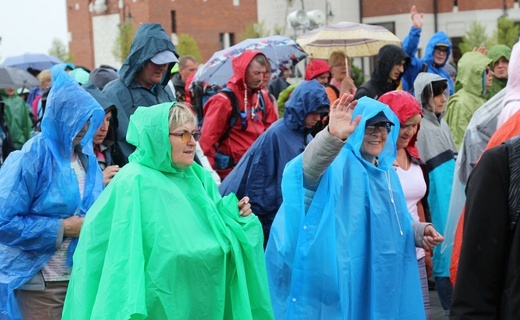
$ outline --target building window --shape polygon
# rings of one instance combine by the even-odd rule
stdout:
[[[220,50],[225,49],[235,44],[234,33],[221,33],[219,34],[220,46]]]
[[[176,33],[176,12],[177,11],[173,10],[171,12],[171,33]]]
[[[462,41],[462,37],[451,37],[450,40],[452,44],[452,50],[451,57],[454,64],[457,65],[458,62],[462,55],[461,50],[460,52],[459,46]]]

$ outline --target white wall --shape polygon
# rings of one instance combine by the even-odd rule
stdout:
[[[110,15],[101,15],[93,17],[93,30],[94,52],[95,67],[98,67],[102,64],[106,64],[118,69],[121,67],[121,63],[113,56],[113,48],[115,44],[118,33],[118,25],[120,22],[119,14],[112,14]]]

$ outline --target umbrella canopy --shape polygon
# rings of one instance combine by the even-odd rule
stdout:
[[[246,50],[256,50],[262,52],[269,60],[271,64],[271,69],[275,70],[279,67],[288,62],[295,64],[307,56],[303,49],[294,40],[281,36],[271,36],[271,37],[247,39],[233,46],[215,53],[197,72],[192,82],[202,81],[209,85],[214,85],[222,87],[226,84],[228,80],[233,74],[232,66],[231,62],[233,58],[238,56]]]
[[[328,59],[330,55],[333,51],[342,51],[350,57],[363,57],[376,55],[381,47],[387,44],[395,44],[401,46],[401,40],[395,35],[387,29],[381,26],[372,25],[350,22],[341,22],[339,23],[315,29],[298,37],[297,41],[308,54],[313,58]]]
[[[40,84],[38,80],[28,72],[20,69],[3,66],[0,66],[0,88],[23,88],[21,87],[30,88],[36,86]]]
[[[30,68],[41,71],[49,68],[56,64],[63,63],[61,60],[56,57],[43,54],[32,54],[28,53],[20,55],[9,57],[4,60],[3,65],[20,69],[26,70]]]

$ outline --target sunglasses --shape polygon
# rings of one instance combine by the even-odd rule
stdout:
[[[195,131],[191,132],[191,133],[187,131],[184,131],[181,133],[170,132],[169,135],[180,137],[182,142],[187,143],[191,141],[191,138],[192,136],[195,141],[199,141],[201,137],[201,132],[199,131]]]
[[[388,123],[381,123],[379,124],[371,125],[367,125],[365,128],[365,133],[368,134],[374,134],[377,128],[382,134],[388,134],[391,130],[391,125]]]

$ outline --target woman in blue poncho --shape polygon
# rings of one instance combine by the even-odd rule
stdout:
[[[302,154],[287,165],[282,182],[283,203],[274,221],[266,253],[269,284],[276,319],[425,319],[414,246],[430,248],[443,239],[430,224],[413,223],[407,208],[398,177],[392,164],[396,155],[395,143],[399,130],[399,122],[388,106],[369,98],[361,98],[353,111],[355,103],[349,104],[352,98],[345,95],[331,106],[329,126],[317,135]]]
[[[102,175],[93,152],[92,139],[104,116],[104,112],[100,105],[67,74],[57,66],[51,70],[53,75],[53,86],[49,94],[46,112],[42,122],[41,133],[26,142],[21,150],[11,153],[0,170],[0,266],[0,319],[60,319],[71,270],[70,264],[77,241],[85,214],[103,189]]]

